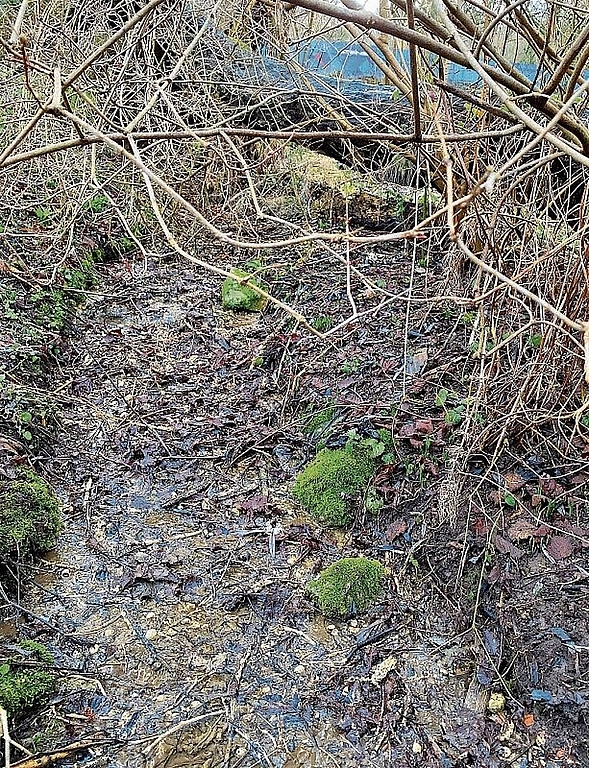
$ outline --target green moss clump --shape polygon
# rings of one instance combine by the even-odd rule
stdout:
[[[350,442],[344,449],[322,449],[311,463],[297,476],[293,491],[295,496],[313,515],[321,524],[337,527],[348,525],[352,517],[351,505],[357,496],[366,489],[376,466],[376,461],[364,447]]]
[[[96,285],[97,279],[94,253],[86,253],[81,259],[77,267],[69,267],[65,269],[63,275],[66,288],[84,291]],[[79,301],[77,298],[73,301]]]
[[[11,662],[0,665],[0,704],[12,717],[42,702],[50,696],[54,690],[56,677],[54,673],[46,670],[20,666],[18,662]],[[54,666],[53,654],[43,645],[34,641],[26,640],[18,644],[25,653],[33,655],[35,659],[49,666]]]
[[[49,666],[53,666],[55,662],[53,654],[44,644],[31,640],[22,640],[19,644],[19,648],[23,650],[27,654],[34,656],[39,661]]]
[[[0,559],[16,554],[20,557],[25,557],[54,547],[61,525],[58,501],[48,485],[33,471],[22,469],[18,478],[9,480],[0,481]]]
[[[241,279],[228,278],[223,282],[222,289],[222,303],[224,308],[235,311],[248,311],[252,312],[261,311],[264,307],[267,300],[248,285],[254,285],[259,287],[259,283],[247,273],[237,269],[232,269],[230,273]],[[244,284],[243,280],[247,280],[249,284]]]
[[[320,610],[326,617],[337,618],[342,618],[362,612],[381,594],[385,570],[383,566],[377,561],[361,557],[340,559],[322,571],[317,578],[307,584],[307,592],[317,603]]]

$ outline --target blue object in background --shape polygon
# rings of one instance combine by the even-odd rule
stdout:
[[[386,77],[358,43],[339,41],[332,41],[318,38],[292,48],[293,58],[304,68],[319,75],[325,75],[346,80],[360,80],[384,83]],[[477,72],[452,62],[446,62],[446,77],[448,82],[458,85],[475,85],[481,82]],[[537,65],[517,62],[513,66],[534,84],[537,71]],[[408,69],[409,51],[395,53],[396,58],[403,67]],[[544,73],[535,86],[540,86],[548,77],[550,73]],[[382,59],[380,52],[374,47],[374,53]],[[589,77],[589,71],[582,74],[585,78]],[[432,55],[432,63],[436,60]]]

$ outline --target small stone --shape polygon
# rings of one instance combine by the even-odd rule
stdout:
[[[158,635],[157,629],[151,628],[145,632],[145,638],[149,641],[154,640]]]
[[[273,689],[269,686],[265,686],[261,688],[261,692],[265,694],[270,693],[272,690]]]
[[[299,664],[294,668],[294,672],[297,674],[304,674],[306,670],[305,666],[301,664]]]
[[[414,754],[420,754],[422,751],[422,747],[420,743],[418,741],[414,741],[413,745],[412,746],[412,750]]]
[[[488,703],[487,708],[491,713],[496,714],[504,710],[506,700],[505,696],[499,692],[495,692],[490,695]]]
[[[287,559],[287,563],[288,565],[292,565],[296,564],[298,558],[296,556],[292,556]]]

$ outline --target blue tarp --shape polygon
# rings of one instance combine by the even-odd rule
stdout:
[[[293,49],[293,54],[299,64],[306,69],[322,74],[349,80],[364,80],[382,83],[386,79],[381,71],[359,44],[319,39],[315,39],[304,43]],[[447,81],[459,85],[475,84],[481,81],[474,71],[449,61],[446,65]],[[534,80],[537,68],[534,64],[515,63],[514,67],[530,80]],[[407,68],[408,62],[408,51],[395,53],[397,60]],[[380,52],[374,49],[375,53],[381,57]]]

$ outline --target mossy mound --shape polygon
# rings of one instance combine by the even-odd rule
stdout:
[[[0,481],[0,559],[15,555],[20,558],[29,556],[37,552],[45,551],[54,547],[61,527],[61,521],[58,501],[49,486],[33,471],[22,469],[17,478]]]
[[[49,671],[23,666],[22,661],[15,656],[6,663],[0,664],[0,706],[4,708],[11,717],[17,716],[24,711],[45,701],[54,692],[56,675]],[[54,660],[52,655],[45,646],[33,641],[24,641],[19,644],[19,651],[22,655],[49,666],[53,666]]]
[[[237,269],[232,269],[231,272],[237,279],[227,278],[222,285],[222,303],[224,308],[234,311],[245,311],[254,312],[261,311],[266,304],[266,299],[249,286],[254,285],[259,287],[259,283],[247,273]]]
[[[326,526],[342,527],[350,523],[352,515],[351,505],[361,492],[365,491],[376,466],[376,461],[365,447],[351,443],[343,449],[322,449],[312,462],[297,476],[293,491],[295,496],[305,508],[311,512],[318,522]]]
[[[383,566],[377,561],[361,557],[341,559],[322,571],[317,578],[307,584],[307,592],[316,602],[320,610],[326,617],[335,618],[342,618],[362,612],[381,594],[385,570]]]

